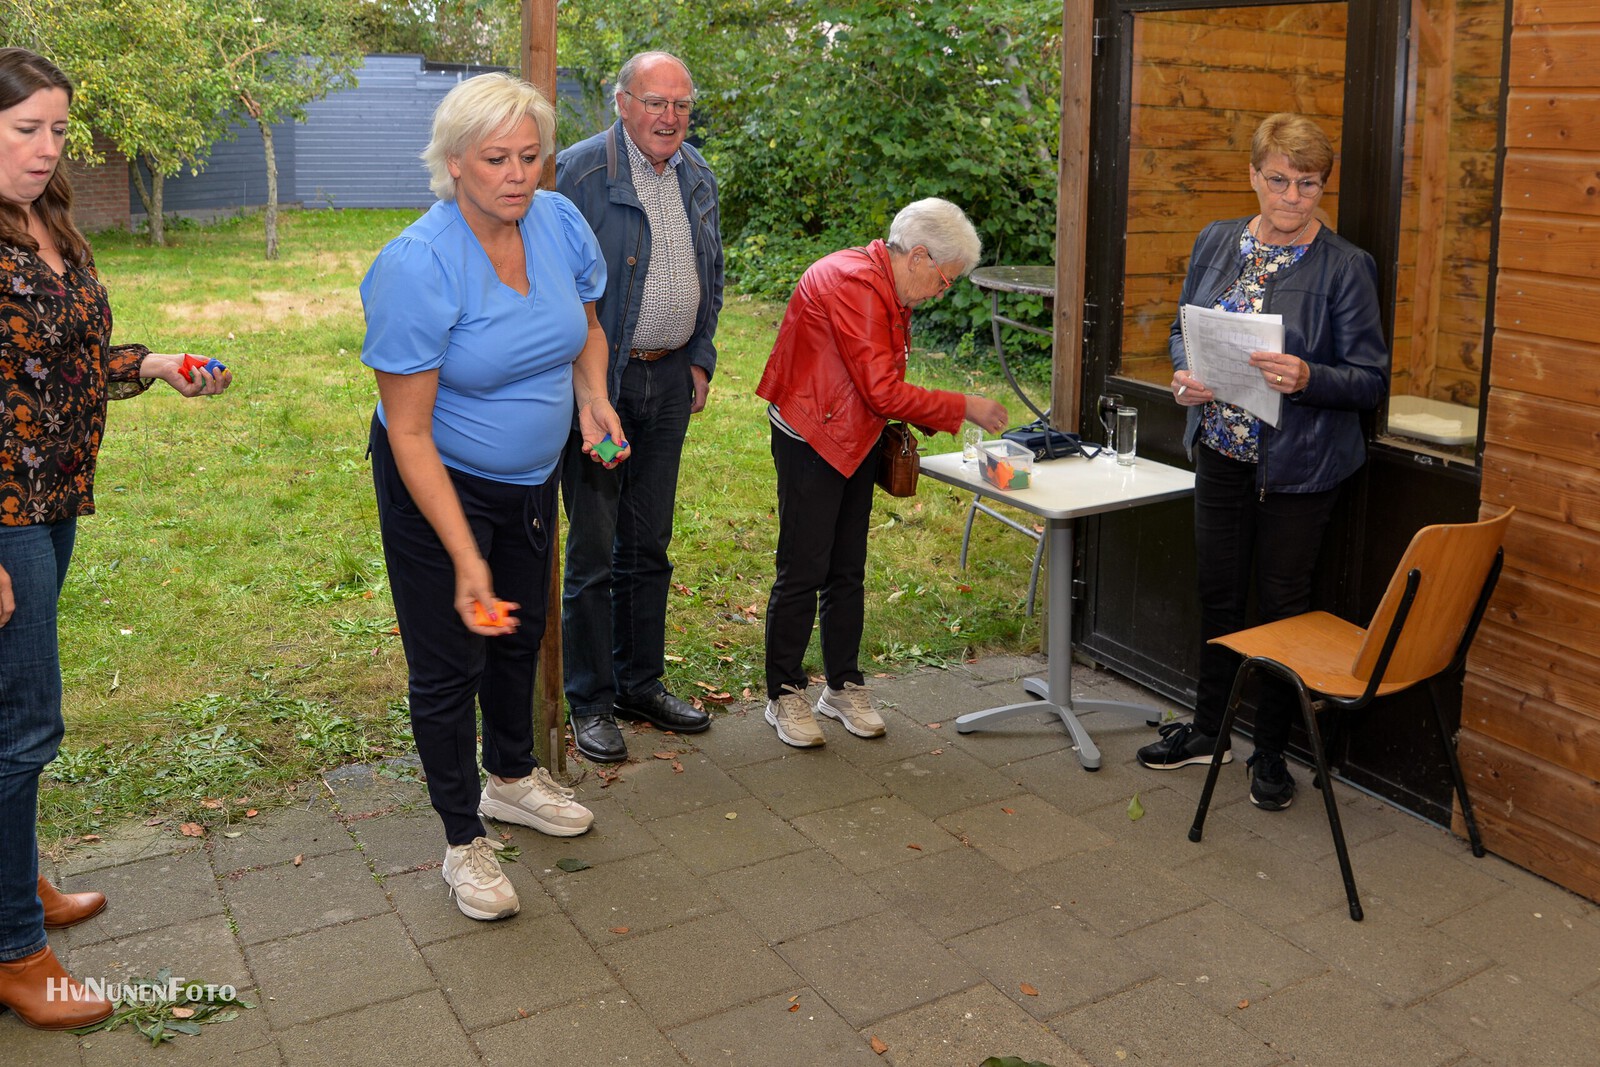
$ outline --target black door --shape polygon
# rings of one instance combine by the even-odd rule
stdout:
[[[1173,465],[1192,467],[1181,446],[1182,410],[1171,401],[1167,338],[1193,239],[1207,221],[1253,214],[1257,205],[1248,183],[1249,138],[1260,119],[1281,110],[1314,117],[1340,151],[1321,206],[1327,224],[1375,256],[1394,357],[1390,399],[1371,421],[1371,461],[1346,489],[1317,577],[1319,606],[1364,623],[1413,531],[1425,524],[1473,517],[1477,503],[1478,410],[1485,374],[1500,66],[1497,48],[1505,6],[1461,0],[1392,0],[1204,5],[1157,0],[1098,0],[1086,286],[1092,324],[1084,351],[1085,434],[1098,438],[1094,398],[1112,393],[1140,409],[1140,454]],[[1199,650],[1191,505],[1176,503],[1089,520],[1080,539],[1078,647],[1096,659],[1192,707]],[[1450,790],[1418,709],[1402,702],[1353,731],[1335,754],[1347,778],[1442,821]]]

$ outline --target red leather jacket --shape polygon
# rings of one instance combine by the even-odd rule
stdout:
[[[910,312],[897,298],[887,246],[879,239],[866,247],[841,250],[816,261],[803,275],[788,305],[756,394],[776,405],[784,421],[843,476],[850,477],[873,450],[888,419],[903,419],[926,432],[958,432],[963,421],[966,401],[962,394],[916,387],[905,382],[910,332]]]

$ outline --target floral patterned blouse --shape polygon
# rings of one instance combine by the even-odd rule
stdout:
[[[1250,232],[1248,224],[1240,237],[1241,274],[1219,299],[1216,306],[1221,310],[1245,313],[1261,313],[1267,281],[1277,272],[1297,262],[1311,245],[1274,246],[1260,241]],[[1204,407],[1200,439],[1203,444],[1224,455],[1243,462],[1259,462],[1260,421],[1239,407],[1220,401],[1210,401]]]
[[[104,431],[107,400],[136,395],[150,384],[137,376],[148,349],[139,345],[109,345],[113,319],[107,295],[92,261],[81,265],[68,262],[66,273],[59,275],[35,253],[0,242],[0,448],[0,525],[15,526],[57,522],[93,513],[94,467]]]

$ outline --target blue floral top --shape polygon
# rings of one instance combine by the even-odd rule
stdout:
[[[1216,307],[1221,310],[1244,313],[1261,313],[1268,279],[1276,273],[1296,263],[1310,248],[1310,244],[1282,246],[1270,245],[1260,241],[1252,235],[1247,224],[1240,236],[1239,246],[1241,269],[1239,276],[1217,301]],[[1260,421],[1242,409],[1221,401],[1210,401],[1203,409],[1200,442],[1225,456],[1243,462],[1256,463],[1259,459]]]

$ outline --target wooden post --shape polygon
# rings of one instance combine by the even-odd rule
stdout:
[[[551,565],[547,580],[547,621],[537,666],[538,676],[533,712],[535,725],[535,755],[541,765],[557,774],[565,771],[563,662],[560,625],[562,557],[562,530],[559,508],[550,523]],[[522,76],[540,89],[554,107],[557,79],[556,0],[522,0]],[[548,159],[540,180],[543,188],[554,189],[555,171],[553,159]]]
[[[1079,429],[1083,356],[1086,241],[1094,18],[1090,0],[1067,0],[1063,10],[1061,99],[1058,156],[1058,207],[1055,248],[1056,279],[1051,420],[1055,427],[1074,432]]]

